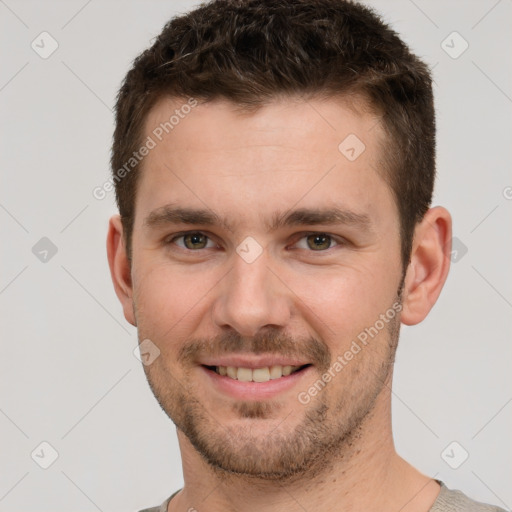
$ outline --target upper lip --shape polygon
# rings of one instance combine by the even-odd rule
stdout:
[[[306,361],[288,357],[276,355],[263,355],[259,356],[249,355],[227,355],[201,359],[198,363],[205,366],[241,367],[253,369],[274,366],[303,366],[309,364],[311,364]]]

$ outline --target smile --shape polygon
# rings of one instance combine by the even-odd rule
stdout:
[[[314,368],[312,364],[278,364],[268,361],[252,362],[240,360],[236,362],[232,361],[221,364],[201,364],[199,367],[206,378],[206,383],[205,393],[213,392],[238,400],[264,400],[276,398],[283,393],[288,392],[296,387],[300,389],[308,387],[306,383],[311,377]]]
[[[280,378],[284,376],[288,376],[309,365],[300,366],[284,365],[274,365],[257,368],[254,368],[227,366],[206,367],[209,369],[214,371],[221,376],[226,376],[232,379],[244,382],[256,382],[261,383]]]

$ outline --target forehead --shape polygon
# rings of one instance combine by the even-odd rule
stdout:
[[[351,211],[379,215],[373,203],[377,194],[381,204],[389,203],[390,191],[380,172],[383,134],[379,120],[359,98],[318,99],[284,98],[274,100],[253,111],[244,111],[229,101],[192,102],[187,98],[163,98],[153,108],[146,118],[144,138],[151,138],[156,144],[142,163],[135,210],[145,217],[155,209],[171,203],[181,206],[206,207],[217,213],[224,209],[238,212],[240,222],[252,212],[267,213],[266,221],[295,204],[305,207],[319,207],[319,202],[350,207]]]
[[[334,142],[338,141],[347,130],[351,130],[364,139],[374,138],[384,138],[379,116],[361,94],[352,94],[338,97],[326,97],[279,96],[253,107],[236,104],[226,99],[220,99],[201,102],[194,98],[163,97],[151,108],[146,118],[143,131],[145,136],[151,136],[159,142],[163,139],[173,139],[178,150],[184,148],[183,143],[189,143],[187,147],[205,147],[207,143],[213,143],[216,148],[236,144],[247,139],[247,131],[252,130],[251,136],[260,140],[288,139],[289,146],[297,139],[297,149],[301,148],[306,137],[315,143],[314,133],[329,131]],[[208,138],[198,140],[191,131],[196,131],[199,123],[202,136],[208,134]]]

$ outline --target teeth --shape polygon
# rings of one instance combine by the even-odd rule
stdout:
[[[280,366],[271,366],[270,369],[270,379],[274,379],[279,378],[282,376],[282,367]]]
[[[282,372],[283,376],[287,376],[291,374],[292,370],[292,366],[287,365],[282,367]]]
[[[255,382],[266,382],[270,380],[270,372],[268,367],[263,367],[265,368],[260,368],[252,370],[252,380]]]
[[[241,367],[233,367],[217,366],[214,371],[223,376],[227,376],[233,379],[245,382],[266,382],[270,380],[280,378],[284,376],[287,376],[299,369],[301,366],[293,366],[287,365],[283,366],[277,365],[269,367],[265,367],[253,369]]]
[[[237,380],[241,381],[248,382],[252,380],[252,370],[248,368],[238,368],[237,373]]]

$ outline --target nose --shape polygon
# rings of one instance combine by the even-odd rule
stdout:
[[[216,325],[224,329],[229,328],[235,329],[240,335],[247,337],[254,337],[261,329],[269,327],[281,328],[286,326],[291,316],[291,301],[288,288],[279,278],[277,270],[271,270],[265,250],[262,255],[255,261],[248,263],[235,254],[233,268],[219,284],[218,293],[213,307],[212,318]]]

